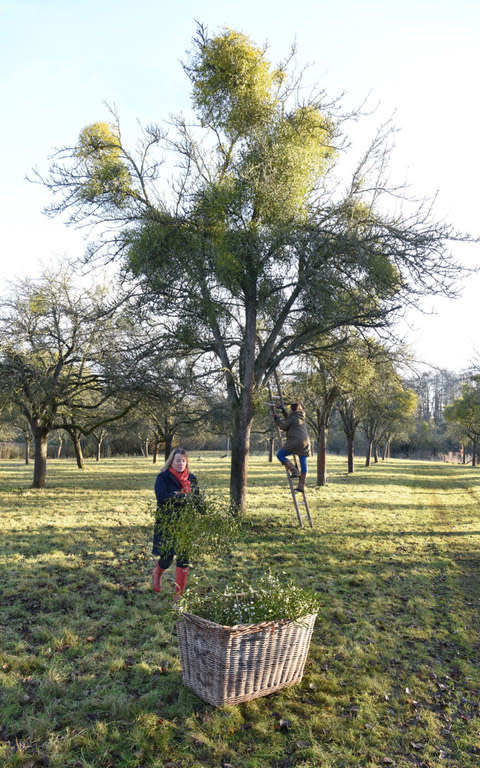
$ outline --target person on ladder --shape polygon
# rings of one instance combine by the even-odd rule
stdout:
[[[306,478],[308,471],[308,464],[307,460],[310,450],[310,442],[305,420],[305,413],[300,403],[291,403],[289,413],[283,411],[285,418],[281,419],[278,415],[273,416],[279,428],[286,432],[286,440],[282,448],[280,448],[276,455],[279,460],[288,470],[293,477],[299,477],[298,486],[296,490],[302,493],[304,492]],[[296,467],[287,457],[292,454],[299,455],[301,473],[299,473]]]

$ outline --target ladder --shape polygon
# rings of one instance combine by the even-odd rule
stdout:
[[[300,527],[303,527],[303,515],[300,509],[300,503],[304,506],[305,515],[311,528],[313,528],[313,524],[311,518],[307,499],[305,491],[301,492],[294,489],[292,478],[286,466],[285,470],[292,497],[294,506]],[[275,369],[274,375],[278,396],[278,402],[284,414],[286,413],[283,397],[277,372]],[[275,417],[275,405],[273,398],[270,382],[268,382],[268,388],[272,417]],[[275,421],[278,439],[282,446],[282,436],[280,428]],[[298,471],[297,457],[293,456],[295,465]]]

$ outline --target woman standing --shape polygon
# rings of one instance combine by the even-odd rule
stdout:
[[[162,518],[166,524],[170,519],[171,515],[181,514],[182,507],[188,499],[194,496],[199,496],[199,490],[196,478],[189,470],[188,453],[182,448],[174,448],[170,454],[162,470],[158,475],[155,482],[155,491],[157,502],[157,513],[154,531],[152,553],[160,557],[153,571],[152,586],[155,592],[161,592],[161,580],[163,572],[169,568],[176,555],[175,592],[175,603],[185,589],[189,568],[188,553],[175,551],[164,539],[162,531]]]

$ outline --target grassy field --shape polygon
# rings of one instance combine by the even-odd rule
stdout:
[[[220,560],[206,557],[193,564],[189,586],[222,588],[232,574],[250,577],[266,568],[287,574],[320,592],[323,607],[318,617],[303,680],[299,685],[251,702],[217,709],[204,703],[182,684],[172,604],[173,568],[166,574],[164,591],[158,596],[151,591],[154,464],[145,459],[116,459],[90,463],[80,472],[70,460],[49,461],[47,490],[31,490],[32,468],[15,461],[0,462],[0,643],[0,764],[2,768],[47,766],[81,768],[342,768],[370,766],[466,768],[480,765],[480,470],[445,464],[391,460],[347,475],[345,459],[330,458],[329,487],[308,489],[314,529],[299,529],[282,469],[261,457],[251,458],[247,518],[230,557]],[[207,454],[191,458],[202,488],[227,492],[229,461]]]

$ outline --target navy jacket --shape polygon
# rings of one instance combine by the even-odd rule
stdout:
[[[177,498],[180,502],[186,494],[180,493],[181,487],[180,483],[168,469],[158,473],[155,483],[155,491],[157,502],[157,506],[160,508],[168,499]],[[199,491],[196,476],[190,473],[189,478],[193,495],[198,495]]]

